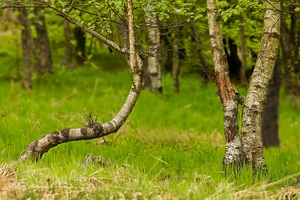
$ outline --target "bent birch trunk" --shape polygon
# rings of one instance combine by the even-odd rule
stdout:
[[[86,127],[82,128],[71,128],[65,129],[48,134],[39,140],[33,142],[28,145],[26,153],[20,157],[20,161],[31,159],[36,160],[36,161],[42,157],[42,155],[52,148],[62,143],[79,140],[85,140],[97,138],[116,132],[125,121],[131,112],[139,96],[142,87],[143,65],[142,61],[136,52],[135,47],[135,39],[133,13],[132,8],[132,4],[131,0],[127,0],[128,11],[127,12],[128,18],[129,40],[129,51],[128,51],[130,67],[132,78],[132,85],[127,98],[125,102],[119,112],[111,121],[101,124],[95,122],[90,118]],[[114,49],[121,49],[115,44]],[[107,40],[107,44],[112,42]]]

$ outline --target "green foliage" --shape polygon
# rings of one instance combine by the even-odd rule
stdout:
[[[224,21],[222,28],[223,38],[229,38],[234,39],[235,43],[239,46],[241,46],[240,26],[242,25],[244,27],[246,40],[246,46],[256,53],[258,52],[260,44],[261,34],[263,30],[263,24],[262,19],[263,15],[265,6],[260,0],[248,1],[250,0],[239,0],[238,2],[234,1],[234,3],[230,1],[218,1],[218,6],[220,7],[222,20]],[[240,20],[241,15],[243,18],[243,24]]]
[[[56,66],[55,73],[46,75],[42,79],[35,77],[32,91],[28,92],[22,89],[19,81],[21,61],[21,49],[11,48],[19,46],[17,34],[13,36],[1,36],[0,85],[2,94],[0,98],[0,163],[8,163],[11,171],[17,175],[13,181],[15,188],[7,193],[18,199],[43,199],[50,198],[67,199],[150,198],[173,199],[202,199],[206,198],[217,199],[256,199],[264,197],[276,198],[283,188],[292,188],[299,183],[299,139],[300,122],[298,115],[300,111],[296,100],[290,100],[282,91],[279,124],[282,149],[265,149],[265,157],[269,170],[269,174],[252,177],[251,169],[243,168],[238,172],[230,170],[225,173],[220,165],[224,152],[224,143],[222,119],[222,108],[213,83],[202,84],[195,77],[181,76],[181,94],[172,93],[172,76],[165,75],[163,81],[164,94],[155,95],[147,91],[143,91],[131,115],[118,132],[101,139],[66,143],[52,149],[37,163],[14,163],[26,148],[26,145],[48,133],[68,127],[82,127],[86,123],[84,117],[86,113],[92,112],[100,123],[110,120],[118,111],[126,98],[131,82],[130,74],[126,69],[126,59],[122,56],[109,53],[98,46],[93,49],[93,56],[88,64],[73,70],[67,70]],[[84,7],[86,1],[76,1],[75,7],[71,11],[71,15],[90,27],[108,35],[115,30],[109,23],[123,15],[124,1],[88,1],[96,6],[83,10],[77,10]],[[243,13],[246,17],[245,21],[248,38],[247,44],[254,49],[258,45],[259,37],[257,19],[250,14],[252,4],[246,0],[233,5],[221,0],[222,13],[227,19],[223,29],[225,36],[233,36],[238,43],[237,34],[238,20],[235,16]],[[205,10],[204,3],[200,3],[193,7],[194,1],[177,1],[172,4],[168,1],[155,1],[156,7],[162,6],[162,13],[157,9],[160,20],[169,20],[171,14],[179,14],[184,20],[194,19],[205,38],[206,26],[202,15]],[[61,36],[62,28],[52,12],[46,12],[48,16],[50,38],[55,38],[52,42],[52,48],[56,50],[54,57],[55,63],[59,63],[63,54],[63,40]],[[139,1],[134,5],[138,24],[142,24],[144,4],[148,1]],[[69,9],[69,1],[48,1],[62,9]],[[4,174],[5,165],[1,165],[0,175]],[[185,61],[186,66],[194,63],[190,61]],[[257,14],[262,10],[257,6]]]

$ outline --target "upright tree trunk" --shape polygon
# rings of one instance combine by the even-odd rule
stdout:
[[[179,33],[178,20],[178,16],[176,15],[174,15],[174,25],[175,27],[173,31],[173,52],[172,63],[173,85],[173,89],[175,93],[179,93],[179,48],[178,43],[180,35]]]
[[[75,47],[76,53],[76,61],[78,65],[82,65],[86,59],[86,40],[85,33],[81,28],[77,27],[75,27],[74,30],[74,34],[76,42],[76,49]]]
[[[216,82],[218,89],[218,94],[220,98],[221,102],[223,106],[224,118],[224,132],[226,141],[225,154],[223,160],[223,166],[226,167],[229,165],[240,166],[243,162],[242,149],[241,145],[241,141],[238,134],[239,129],[238,124],[238,105],[242,101],[238,93],[231,84],[229,76],[229,67],[227,62],[227,58],[224,47],[220,25],[220,14],[218,9],[216,5],[216,0],[207,0],[208,23],[209,27],[209,33],[212,49],[213,58],[216,76]]]
[[[242,12],[239,16],[240,26],[241,45],[241,53],[242,55],[241,66],[239,74],[240,83],[243,85],[245,85],[247,83],[246,72],[246,41],[244,27],[244,18]]]
[[[28,18],[27,12],[26,8],[19,8],[19,20],[23,28],[21,32],[21,36],[23,56],[23,87],[28,90],[32,88],[32,52],[33,42],[31,33],[30,22]]]
[[[66,20],[64,20],[64,25],[63,23],[64,28],[65,44],[65,52],[64,57],[62,63],[66,68],[70,68],[69,69],[74,67],[72,59],[73,52],[72,48],[73,49],[71,42],[71,30],[69,22]]]
[[[148,10],[146,12],[145,21],[147,29],[148,43],[148,47],[147,51],[148,55],[147,62],[148,70],[150,75],[151,85],[151,91],[153,92],[162,93],[162,77],[161,73],[160,56],[160,32],[154,10],[154,5],[150,3],[147,7]]]
[[[191,23],[192,30],[194,39],[195,39],[197,49],[197,53],[199,60],[201,64],[202,69],[200,71],[199,69],[201,77],[206,81],[208,81],[211,73],[209,69],[209,67],[205,57],[202,50],[202,44],[200,38],[200,37],[194,23]]]
[[[266,99],[268,86],[271,79],[279,48],[280,22],[280,5],[279,0],[270,0],[266,1],[267,5],[264,16],[264,30],[256,63],[251,79],[246,99],[243,107],[242,128],[241,135],[242,133],[242,142],[243,152],[245,156],[245,162],[252,165],[254,169],[266,169],[266,165],[264,160],[261,135],[262,133],[262,115],[264,103]]]
[[[35,52],[34,50],[35,58],[35,71],[36,71],[38,75],[43,75],[50,72],[53,72],[53,66],[52,57],[49,38],[48,36],[46,24],[44,14],[40,12],[42,12],[42,8],[37,6],[34,9],[35,16],[37,17],[36,22],[35,20],[33,24],[34,24],[37,35],[37,37],[35,41]]]
[[[242,64],[238,56],[238,47],[233,39],[229,38],[227,39],[229,40],[224,40],[225,43],[228,44],[228,48],[229,49],[225,48],[226,55],[227,53],[228,60],[230,77],[232,81],[239,82],[240,80],[240,76],[241,66]]]
[[[285,75],[284,80],[285,78],[285,87],[289,94],[293,96],[300,96],[300,64],[299,66],[300,60],[299,48],[300,42],[300,13],[295,12],[296,6],[299,6],[299,2],[293,2],[295,3],[288,2],[288,7],[283,8],[283,10],[289,10],[289,20],[285,13],[283,14],[282,21],[282,31],[283,33],[281,37],[281,42],[282,58],[283,56],[282,62],[284,69]],[[288,26],[288,20],[290,23]],[[282,5],[283,7],[283,2]]]
[[[280,61],[279,57],[278,57],[275,65],[273,74],[268,90],[267,98],[264,107],[263,111],[262,130],[262,138],[263,146],[266,147],[279,146],[280,144],[278,132],[279,109],[279,100],[281,77],[281,68]]]

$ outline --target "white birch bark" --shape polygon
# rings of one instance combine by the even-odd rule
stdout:
[[[262,169],[266,169],[266,165],[264,160],[261,135],[262,125],[262,118],[263,106],[266,99],[268,86],[271,79],[276,60],[278,54],[279,46],[280,24],[280,4],[279,0],[271,0],[267,1],[266,0],[267,6],[264,16],[264,29],[260,49],[254,70],[249,86],[249,88],[243,108],[242,127],[242,139],[243,151],[246,163],[250,164],[251,163],[254,169],[260,168]]]
[[[147,9],[145,18],[146,28],[147,26],[148,47],[147,52],[148,56],[147,60],[148,66],[148,70],[150,75],[151,85],[151,91],[161,93],[162,91],[162,77],[161,73],[160,56],[160,31],[158,25],[157,19],[154,12],[154,5],[150,2],[147,7]]]

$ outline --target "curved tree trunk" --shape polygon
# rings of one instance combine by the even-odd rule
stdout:
[[[127,118],[131,112],[137,100],[142,87],[143,65],[142,61],[136,52],[135,47],[134,20],[133,19],[132,4],[131,0],[127,0],[128,6],[128,13],[129,45],[129,50],[127,51],[130,59],[129,61],[132,78],[132,85],[127,98],[125,102],[119,112],[111,121],[101,124],[93,121],[90,115],[90,117],[87,126],[83,128],[75,128],[65,129],[48,134],[39,140],[35,141],[28,145],[26,153],[20,157],[20,161],[24,160],[29,159],[37,160],[41,158],[43,154],[47,152],[51,148],[63,143],[71,141],[92,139],[102,137],[109,134],[117,131]],[[106,43],[112,44],[113,49],[122,49],[118,45],[111,41],[101,36],[90,30],[86,26],[85,30],[97,36],[97,38],[105,39]],[[67,14],[65,14],[66,18],[71,22],[77,25],[81,25],[80,23],[71,18],[67,17]]]

